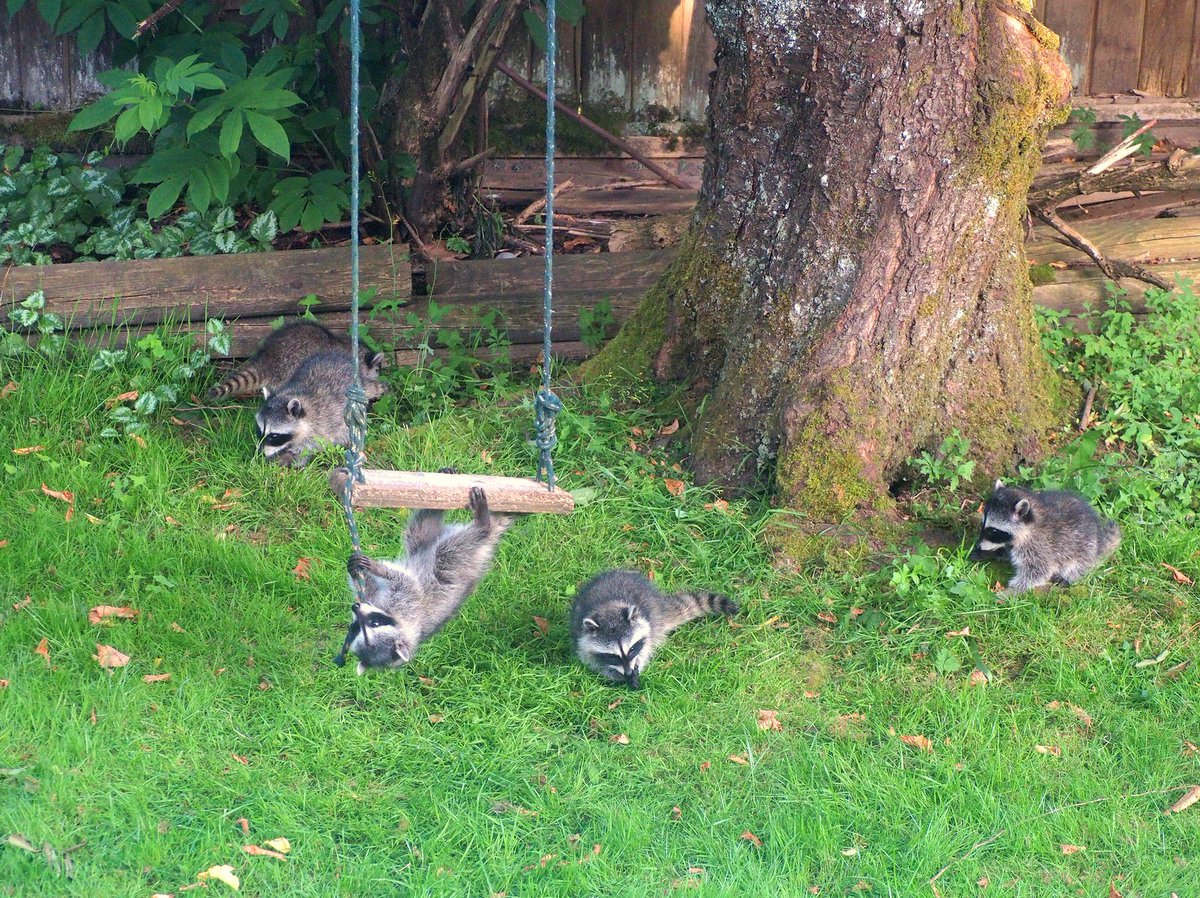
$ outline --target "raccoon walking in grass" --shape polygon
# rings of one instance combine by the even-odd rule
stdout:
[[[230,396],[249,396],[266,389],[276,391],[293,376],[302,363],[314,355],[325,352],[346,353],[349,357],[350,343],[345,338],[336,336],[323,326],[311,321],[296,321],[280,327],[267,336],[254,354],[209,391],[210,398],[218,399]],[[364,375],[369,371],[377,371],[380,362],[372,355],[364,364]]]
[[[347,393],[353,379],[353,360],[347,352],[320,352],[303,361],[292,376],[276,389],[266,386],[262,388],[264,400],[256,416],[259,449],[266,458],[285,466],[303,467],[323,445],[350,446],[350,432],[345,420]],[[362,384],[369,403],[380,397],[386,389],[378,376],[378,367],[369,368],[370,377],[364,375]]]
[[[356,578],[363,575],[365,599],[352,605],[352,619],[341,651],[334,661],[340,668],[348,651],[358,658],[357,672],[360,676],[370,667],[395,668],[408,662],[421,644],[451,620],[469,597],[490,566],[499,541],[514,518],[491,513],[482,487],[470,491],[469,506],[473,516],[471,523],[444,525],[442,510],[417,510],[412,513],[404,533],[405,555],[394,561],[379,561],[357,553],[349,557],[348,566],[352,589]]]
[[[726,596],[706,591],[692,590],[666,595],[641,573],[625,570],[614,570],[598,574],[580,587],[571,610],[571,637],[576,653],[584,665],[610,681],[623,682],[633,689],[640,689],[640,677],[654,653],[665,641],[670,632],[687,622],[705,615],[736,615],[740,608]]]
[[[1067,491],[1036,491],[1007,485],[997,479],[994,491],[985,504],[980,534],[969,556],[972,560],[1007,560],[1015,571],[1005,591],[1016,594],[1050,584],[1070,585],[1081,579],[1117,548],[1121,534],[1117,523],[1100,517],[1083,496]]]

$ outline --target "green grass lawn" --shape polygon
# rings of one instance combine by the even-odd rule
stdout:
[[[287,472],[253,459],[253,414],[245,407],[165,414],[140,438],[101,439],[106,400],[133,388],[130,368],[90,372],[87,359],[56,363],[30,355],[0,363],[0,384],[16,383],[0,402],[0,541],[0,836],[19,834],[36,850],[0,844],[0,896],[176,896],[212,865],[231,864],[246,896],[377,896],[930,895],[933,875],[942,895],[1109,895],[1200,895],[1200,806],[1169,817],[1162,812],[1200,778],[1199,665],[1167,673],[1197,653],[1196,588],[1176,581],[1164,562],[1200,579],[1200,537],[1193,513],[1147,515],[1115,472],[1101,483],[1126,532],[1119,553],[1080,586],[1001,601],[988,586],[1008,571],[967,564],[965,548],[901,547],[893,560],[777,568],[757,535],[772,512],[752,505],[713,506],[714,495],[692,485],[678,498],[666,488],[675,444],[650,437],[673,417],[599,390],[568,394],[557,458],[564,485],[589,499],[571,517],[526,517],[509,532],[492,571],[460,615],[401,671],[357,676],[332,664],[348,623],[347,534],[321,465]],[[695,584],[727,592],[745,607],[740,619],[696,622],[677,633],[648,669],[640,694],[605,686],[570,657],[566,619],[573,587],[596,571],[618,565],[650,570],[665,587]],[[373,466],[529,474],[530,409],[523,392],[445,415],[408,431],[376,417],[368,450]],[[368,553],[398,554],[405,512],[365,511],[361,523]],[[99,605],[134,607],[138,619],[89,623],[88,610]],[[247,855],[242,846],[288,838],[287,860]],[[973,686],[974,655],[960,632],[967,627],[993,682]],[[92,660],[102,643],[132,659],[111,672]],[[775,710],[781,729],[759,727],[759,711]],[[42,487],[74,494],[71,518],[67,503]],[[925,736],[928,750],[900,738]],[[214,881],[203,894],[230,892]]]

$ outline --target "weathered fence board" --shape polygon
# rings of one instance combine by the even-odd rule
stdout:
[[[299,300],[315,294],[325,311],[349,309],[348,247],[255,254],[238,254],[210,257],[91,262],[63,265],[11,267],[0,270],[0,322],[6,321],[11,307],[39,288],[47,295],[47,309],[60,315],[73,330],[105,324],[157,324],[167,316],[195,321],[208,317],[270,316],[297,312]],[[379,297],[405,299],[411,295],[411,271],[402,247],[362,246],[360,264],[362,289],[376,288]]]
[[[1146,0],[1097,0],[1094,54],[1089,93],[1121,92],[1138,83],[1146,8]]]
[[[1196,14],[1197,0],[1146,0],[1145,26],[1138,83],[1139,89],[1155,95],[1180,96],[1187,92],[1187,77],[1192,48],[1191,36]]]

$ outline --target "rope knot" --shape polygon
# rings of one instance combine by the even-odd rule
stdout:
[[[554,473],[551,452],[557,443],[555,424],[555,418],[563,409],[563,403],[548,386],[544,386],[537,391],[535,398],[535,420],[536,434],[535,441],[540,453],[537,475],[539,481],[544,479],[550,489],[554,488]]]
[[[357,380],[346,389],[347,401],[344,417],[349,433],[350,445],[346,452],[347,466],[354,482],[364,482],[361,467],[367,429],[367,396],[361,384]]]

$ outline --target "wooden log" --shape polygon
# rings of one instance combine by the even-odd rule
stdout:
[[[500,512],[567,514],[574,510],[574,499],[571,493],[556,487],[552,490],[532,479],[482,475],[392,471],[366,468],[363,472],[365,482],[353,485],[352,502],[355,507],[429,509],[456,509],[468,507],[470,490],[477,486],[483,488],[491,510]],[[348,475],[347,469],[339,468],[330,473],[330,485],[336,495],[343,496]]]
[[[1181,217],[1131,221],[1110,220],[1093,223],[1078,220],[1073,223],[1081,230],[1110,257],[1143,263],[1164,260],[1179,262],[1200,258],[1200,219],[1192,217]],[[1057,240],[1053,231],[1040,225],[1034,229],[1033,238],[1026,243],[1026,253],[1031,262],[1039,263],[1088,261],[1084,253]]]
[[[60,265],[7,267],[0,271],[0,322],[6,321],[11,308],[37,289],[45,290],[48,310],[61,316],[69,329],[83,329],[106,325],[155,324],[170,320],[202,321],[206,317],[275,316],[299,312],[299,301],[312,294],[320,300],[323,311],[349,309],[349,248],[340,247],[311,250],[142,260],[73,263]],[[377,245],[361,247],[360,266],[362,289],[377,289],[373,303],[386,298],[405,303],[411,296],[411,273],[405,250],[400,246]]]
[[[513,296],[542,297],[543,262],[539,259],[518,258],[486,261],[442,262],[428,269],[429,293],[438,303],[488,300],[494,302]],[[656,283],[670,258],[662,251],[555,256],[555,301],[562,297],[642,294]]]

